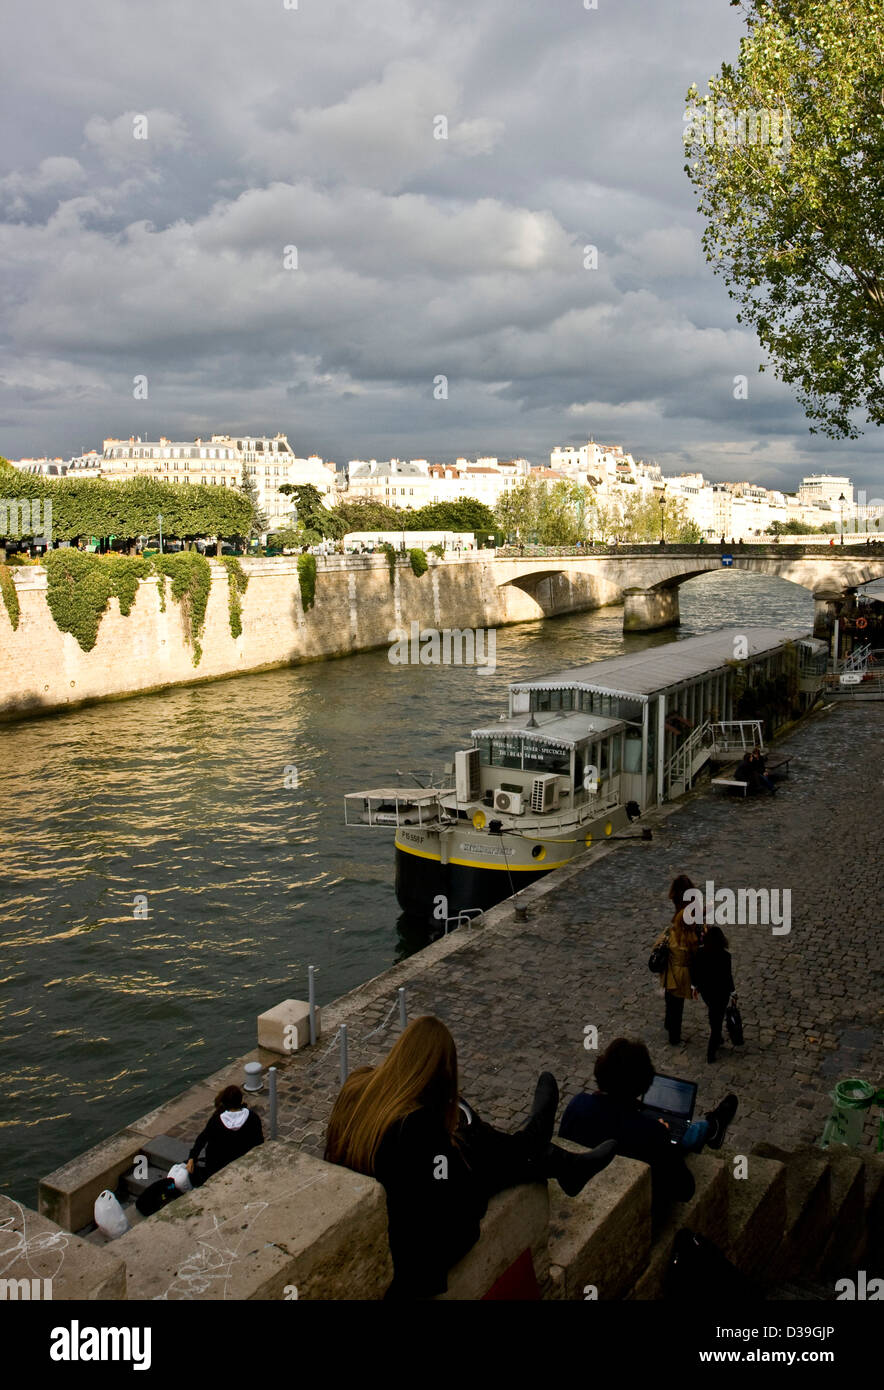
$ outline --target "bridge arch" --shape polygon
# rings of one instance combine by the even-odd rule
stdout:
[[[830,620],[834,603],[853,590],[884,575],[884,545],[865,548],[784,545],[714,546],[621,547],[603,552],[524,556],[502,554],[493,563],[498,591],[508,621],[549,616],[623,602],[625,631],[645,631],[675,625],[680,621],[679,591],[682,584],[708,573],[719,572],[730,557],[735,571],[779,578],[809,591]]]

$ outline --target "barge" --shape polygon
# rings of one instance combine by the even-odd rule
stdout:
[[[734,761],[800,715],[816,700],[826,671],[827,646],[806,632],[770,627],[720,630],[509,685],[509,710],[495,723],[472,728],[470,747],[458,751],[437,786],[379,787],[345,795],[345,824],[394,831],[397,898],[407,915],[448,925],[483,911],[629,827],[647,808],[684,795],[707,764]]]

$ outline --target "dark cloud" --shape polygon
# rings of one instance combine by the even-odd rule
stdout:
[[[332,457],[447,457],[486,452],[544,460],[554,443],[614,439],[665,467],[792,486],[807,469],[848,468],[861,487],[880,477],[873,436],[843,445],[812,437],[790,391],[759,371],[760,350],[703,258],[694,197],[682,170],[684,92],[737,53],[741,19],[725,0],[605,0],[589,11],[576,0],[394,0],[227,4],[214,0],[38,2],[8,21],[0,203],[5,333],[0,341],[0,452],[71,454],[111,433],[190,436],[212,429],[286,430],[297,451]],[[133,377],[148,376],[148,400],[133,400]],[[447,401],[432,397],[437,374],[450,379]],[[749,399],[734,399],[734,377],[748,377]],[[584,268],[585,247],[597,247],[598,268]]]

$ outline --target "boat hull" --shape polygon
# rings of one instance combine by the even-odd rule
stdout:
[[[396,837],[396,894],[403,911],[410,916],[438,923],[457,918],[459,913],[485,911],[556,869],[570,863],[591,846],[605,841],[628,823],[625,809],[619,806],[579,825],[566,828],[532,825],[508,827],[503,836],[462,824],[452,828],[401,827]]]
[[[439,861],[422,857],[396,846],[396,896],[403,911],[411,917],[429,922],[443,922],[471,909],[485,911],[512,895],[514,886],[517,891],[542,877],[551,870],[523,871],[509,875],[505,870],[453,864],[442,865]]]

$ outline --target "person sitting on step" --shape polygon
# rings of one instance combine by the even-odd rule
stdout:
[[[586,1155],[576,1155],[552,1144],[559,1093],[554,1076],[544,1071],[538,1080],[529,1118],[517,1133],[505,1133],[482,1121],[476,1111],[459,1097],[457,1053],[451,1033],[439,1019],[428,1015],[412,1020],[378,1068],[362,1067],[351,1073],[341,1089],[329,1119],[325,1159],[376,1178],[385,1187],[394,1278],[386,1298],[427,1298],[446,1291],[448,1270],[476,1243],[490,1196],[506,1188],[553,1177],[568,1195],[574,1196],[613,1158],[617,1144],[608,1139]]]
[[[645,1043],[621,1037],[614,1039],[595,1061],[594,1072],[598,1092],[577,1094],[566,1108],[559,1130],[560,1137],[591,1148],[609,1138],[616,1141],[619,1154],[648,1163],[651,1169],[653,1202],[656,1210],[672,1201],[687,1201],[693,1196],[696,1184],[685,1160],[688,1153],[698,1153],[705,1147],[719,1149],[738,1105],[736,1095],[727,1095],[706,1117],[691,1124],[677,1144],[672,1142],[665,1122],[641,1112],[641,1100],[657,1074]]]
[[[257,1114],[244,1105],[243,1092],[238,1086],[229,1085],[216,1095],[214,1112],[192,1146],[186,1168],[197,1186],[230,1163],[264,1141],[261,1120]],[[206,1151],[205,1169],[201,1170],[195,1166],[204,1147]]]

